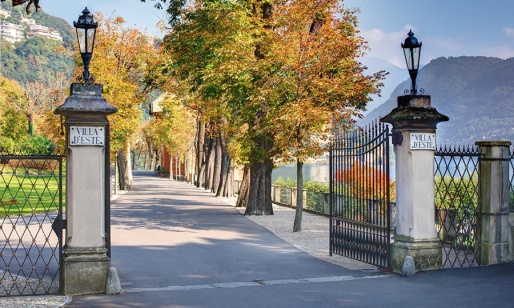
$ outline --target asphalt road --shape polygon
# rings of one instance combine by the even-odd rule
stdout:
[[[118,269],[123,291],[120,295],[101,295],[75,296],[67,307],[334,307],[487,307],[514,307],[514,264],[462,269],[450,269],[418,273],[406,278],[378,271],[352,270],[319,260],[296,248],[243,216],[235,209],[209,193],[186,184],[154,176],[150,173],[135,173],[135,182],[132,189],[112,203],[112,265]]]

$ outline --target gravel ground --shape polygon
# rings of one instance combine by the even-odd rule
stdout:
[[[372,265],[337,255],[329,256],[329,218],[324,216],[314,214],[304,211],[302,215],[302,232],[292,232],[294,222],[295,210],[291,208],[280,206],[273,204],[274,215],[250,216],[244,216],[262,226],[299,249],[309,253],[311,256],[342,267],[355,270],[378,271],[378,268]],[[229,204],[235,204],[235,199],[226,199]],[[240,213],[244,214],[245,208],[239,208]]]
[[[5,308],[26,308],[61,307],[69,301],[68,297],[64,296],[59,296],[54,295],[50,296],[28,296],[18,297],[0,298],[0,307]]]

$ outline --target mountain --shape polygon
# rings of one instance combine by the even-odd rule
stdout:
[[[424,88],[425,94],[431,96],[432,106],[451,119],[447,122],[438,123],[438,145],[451,144],[467,145],[479,140],[514,140],[514,58],[504,60],[492,57],[463,57],[438,58],[433,60],[419,71],[417,80],[418,88]],[[365,116],[358,124],[362,125],[384,116],[397,106],[397,97],[405,94],[404,90],[410,88],[410,79],[399,84],[394,90],[388,100]]]
[[[390,96],[398,84],[405,80],[409,76],[408,71],[388,62],[384,60],[379,58],[369,57],[364,57],[361,62],[369,69],[367,71],[369,75],[382,70],[385,70],[388,74],[383,82],[384,85],[381,89],[381,96],[375,95],[372,96],[373,101],[369,102],[367,106],[367,110],[364,114],[368,113],[385,102]]]

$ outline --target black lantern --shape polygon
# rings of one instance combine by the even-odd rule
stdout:
[[[89,66],[92,56],[95,40],[96,30],[99,24],[93,20],[93,16],[86,7],[82,12],[82,14],[79,18],[78,21],[73,23],[76,30],[77,38],[83,63],[84,64],[83,81],[87,83],[91,83],[94,82],[94,78],[91,77],[89,71]]]
[[[410,29],[408,36],[405,40],[405,42],[401,44],[404,53],[407,66],[411,79],[412,83],[410,91],[406,90],[405,92],[409,92],[410,95],[418,95],[418,90],[416,84],[416,79],[419,67],[421,47],[422,43],[418,41],[416,37],[414,37],[414,33]],[[421,94],[424,92],[423,89],[419,89]]]

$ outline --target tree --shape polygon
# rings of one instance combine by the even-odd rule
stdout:
[[[393,184],[392,180],[388,178],[386,173],[377,169],[371,165],[363,163],[354,163],[352,166],[340,169],[335,171],[335,181],[339,182],[347,186],[347,191],[352,195],[350,196],[366,199],[386,200],[386,191],[382,188],[386,187],[385,183]],[[396,198],[394,190],[390,188],[390,199],[393,200]]]
[[[368,94],[376,92],[381,73],[368,77],[363,74],[365,68],[356,60],[365,50],[364,41],[357,35],[355,15],[333,1],[312,1],[303,0],[283,2],[197,2],[186,9],[183,1],[171,2],[167,10],[170,15],[171,32],[165,41],[174,60],[172,68],[182,82],[189,84],[189,93],[193,93],[199,101],[202,117],[222,124],[223,130],[229,138],[229,148],[233,149],[234,158],[245,165],[245,176],[237,203],[246,205],[246,215],[272,214],[271,199],[271,174],[274,159],[293,153],[300,165],[306,157],[319,153],[325,128],[333,121],[354,116],[363,109],[368,100]]]
[[[185,108],[182,103],[176,96],[169,95],[159,103],[162,109],[162,114],[149,122],[149,126],[146,130],[150,135],[156,145],[162,145],[169,151],[171,160],[173,154],[178,159],[184,160],[187,155],[191,152],[194,139],[194,128],[195,130],[194,116],[189,109]],[[172,176],[172,169],[170,160],[170,179]]]
[[[113,152],[117,152],[117,162],[120,172],[120,183],[121,189],[129,189],[132,183],[132,172],[130,155],[131,142],[141,124],[141,106],[146,100],[146,96],[154,87],[154,80],[145,81],[145,74],[154,64],[158,55],[152,39],[142,32],[134,28],[125,27],[124,20],[120,17],[105,19],[102,14],[96,14],[96,19],[99,25],[96,36],[94,58],[91,63],[91,71],[96,80],[104,86],[104,96],[109,103],[118,108],[118,112],[110,117],[111,129],[111,147]],[[80,69],[76,69],[76,75],[80,74]],[[76,62],[82,61],[77,57]]]
[[[366,47],[362,37],[358,36],[357,21],[353,10],[347,10],[338,0],[296,0],[277,7],[269,22],[273,31],[269,34],[268,51],[272,56],[266,55],[265,61],[270,60],[276,69],[267,76],[267,83],[277,85],[269,96],[279,100],[279,115],[275,123],[276,130],[275,143],[280,150],[282,158],[288,160],[294,159],[297,163],[297,190],[303,192],[303,177],[302,173],[303,163],[310,157],[316,157],[326,150],[326,146],[331,129],[335,123],[350,122],[364,110],[370,94],[378,93],[379,82],[384,76],[384,72],[379,72],[371,76],[365,76],[365,68],[358,60],[364,53]],[[303,199],[299,193],[293,231],[300,231]]]
[[[21,86],[16,81],[5,78],[0,73],[0,152],[12,152],[15,150],[17,143],[23,142],[27,137],[27,131],[28,127],[26,119],[23,113],[18,112],[18,107],[23,107],[27,104]]]
[[[211,190],[219,195],[232,194],[229,190],[230,184],[232,160],[228,156],[228,147],[243,118],[233,115],[241,111],[248,96],[245,92],[251,84],[251,75],[248,70],[255,59],[253,54],[255,47],[250,30],[253,26],[247,11],[238,3],[217,3],[199,4],[198,8],[188,14],[184,22],[176,25],[174,30],[165,38],[163,45],[170,58],[168,69],[179,83],[171,92],[186,98],[185,105],[196,112],[198,117],[197,148],[198,185]]]

